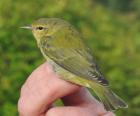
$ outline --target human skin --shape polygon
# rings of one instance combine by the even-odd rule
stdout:
[[[19,115],[22,116],[115,116],[115,114],[111,112],[106,111],[101,103],[96,100],[88,91],[87,89],[71,83],[60,79],[58,75],[54,73],[51,66],[47,63],[44,63],[32,72],[31,74],[23,85],[21,89],[21,92],[20,97],[18,103],[18,107]],[[52,105],[55,100],[59,99],[60,98],[61,98],[64,104],[64,106],[54,106]]]

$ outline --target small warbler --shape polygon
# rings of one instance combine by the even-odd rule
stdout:
[[[106,109],[110,111],[113,110],[120,108],[126,108],[127,104],[120,98],[114,93],[112,91],[109,87],[108,81],[106,80],[100,72],[96,65],[95,60],[89,49],[85,44],[79,32],[69,23],[68,22],[61,19],[55,18],[42,18],[31,24],[33,25],[29,26],[21,27],[24,28],[32,30],[32,32],[37,42],[37,44],[46,60],[53,66],[55,72],[61,76],[59,77],[65,80],[85,87],[90,88],[94,91],[101,101]]]

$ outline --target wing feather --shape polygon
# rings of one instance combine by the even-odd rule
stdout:
[[[40,46],[45,55],[46,55],[56,63],[63,68],[74,74],[83,78],[85,78],[91,80],[96,81],[102,84],[103,85],[108,85],[108,83],[101,74],[98,69],[92,55],[89,53],[87,49],[84,45],[79,38],[72,38],[72,36],[69,40],[66,38],[60,38],[62,39],[57,38],[53,37],[55,38],[49,36],[42,39],[40,43]],[[63,46],[62,41],[65,43],[66,43],[66,47]],[[74,45],[75,44],[77,45]]]

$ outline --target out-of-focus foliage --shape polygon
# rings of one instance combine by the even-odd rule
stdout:
[[[139,116],[140,114],[140,6],[140,0],[13,0],[0,0],[0,116],[17,116],[17,110],[16,106],[19,96],[20,88],[24,81],[33,70],[42,63],[45,62],[37,46],[30,31],[20,29],[19,27],[30,24],[33,21],[39,18],[44,17],[58,17],[67,20],[73,24],[83,35],[89,45],[93,51],[96,57],[98,63],[102,71],[106,77],[110,81],[112,89],[118,94],[129,104],[129,109],[122,109],[116,112],[118,116]]]

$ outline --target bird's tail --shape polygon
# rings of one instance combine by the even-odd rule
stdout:
[[[112,91],[111,90],[109,87],[101,85],[97,83],[92,83],[91,86],[92,90],[94,90],[94,91],[99,98],[100,100],[103,104],[106,110],[110,111],[115,110],[119,108],[126,108],[129,106],[120,98]]]

